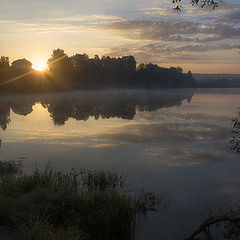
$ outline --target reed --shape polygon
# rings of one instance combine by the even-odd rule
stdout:
[[[61,236],[66,239],[73,240],[77,239],[110,240],[131,239],[134,234],[134,231],[139,218],[145,214],[148,210],[153,210],[154,202],[154,195],[143,191],[139,194],[135,194],[126,190],[126,177],[111,171],[75,170],[74,169],[69,172],[58,171],[48,165],[44,170],[35,169],[31,174],[26,174],[21,171],[20,164],[13,161],[0,162],[0,224],[7,226],[11,229],[15,229],[17,239],[35,240],[45,239],[49,240],[62,239]]]

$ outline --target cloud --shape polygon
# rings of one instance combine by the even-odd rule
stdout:
[[[146,62],[146,60],[154,62],[173,62],[171,63],[178,62],[200,62],[213,60],[217,61],[216,56],[210,56],[208,53],[220,50],[224,50],[225,51],[234,49],[238,50],[239,44],[223,43],[217,44],[215,43],[207,44],[201,43],[188,43],[174,44],[154,43],[142,45],[128,45],[111,48],[109,52],[105,55],[116,56],[120,56],[124,54],[127,55],[134,55],[138,62]],[[206,52],[203,56],[202,52]]]
[[[237,10],[235,9],[232,11],[231,11],[228,13],[222,15],[217,18],[216,21],[216,22],[220,23],[223,22],[227,23],[225,22],[236,24],[234,23],[239,24],[240,22],[240,6]]]
[[[165,41],[172,42],[203,42],[216,41],[228,39],[238,39],[240,36],[240,27],[232,26],[226,23],[219,24],[219,23],[208,24],[203,24],[194,22],[186,21],[175,22],[167,21],[160,21],[138,20],[121,20],[123,21],[118,21],[98,27],[111,30],[118,30],[124,36],[122,37],[138,40]]]
[[[101,56],[104,53],[117,56],[130,54],[135,56],[139,62],[171,63],[180,62],[188,63],[192,62],[201,63],[208,60],[213,61],[215,56],[216,63],[226,61],[226,52],[223,56],[211,54],[217,51],[228,51],[229,60],[233,54],[229,51],[238,48],[240,36],[239,16],[240,4],[232,2],[224,3],[214,11],[210,8],[191,7],[188,1],[183,3],[183,10],[180,14],[173,11],[171,1],[167,0],[154,1],[134,0],[130,2],[126,0],[119,1],[111,0],[104,0],[100,1],[94,0],[85,1],[65,0],[60,2],[56,0],[49,1],[45,0],[9,0],[2,3],[0,11],[1,41],[0,39],[1,50],[13,59],[30,51],[30,56],[34,48],[33,43],[43,46],[46,52],[55,47],[61,47],[71,54],[77,51],[82,51],[92,55],[96,48]],[[25,50],[19,50],[15,45],[25,46]],[[236,56],[226,63],[236,62]],[[205,54],[201,54],[204,50]]]
[[[196,34],[198,30],[197,24],[192,22],[177,22],[173,23],[165,21],[154,21],[138,20],[140,21],[132,20],[124,20],[122,21],[113,23],[105,25],[99,27],[106,29],[113,30],[117,30],[121,31],[122,35],[127,38],[133,39],[146,40],[151,40],[158,41],[162,40],[167,41],[191,41],[191,38],[183,36],[189,34]]]

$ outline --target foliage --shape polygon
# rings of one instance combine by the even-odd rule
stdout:
[[[18,162],[10,160],[8,161],[0,161],[0,177],[12,175],[14,176],[21,172],[22,167],[21,162],[17,161]]]
[[[219,2],[221,1],[218,0],[191,0],[191,2],[192,6],[197,5],[197,6],[199,5],[202,7],[200,8],[207,7],[212,7],[213,9],[213,10],[217,7],[219,6]],[[179,11],[181,11],[182,7],[180,4],[181,4],[182,0],[173,0],[173,4],[175,4],[174,10]]]
[[[233,128],[232,133],[233,135],[230,142],[231,144],[231,149],[235,152],[239,154],[240,154],[240,112],[239,112],[237,117],[232,120],[233,124]]]
[[[72,66],[70,60],[66,54],[65,54],[64,50],[60,49],[56,49],[52,51],[54,52],[53,53],[51,57],[48,61],[48,66],[50,71],[60,72],[61,73],[68,72],[72,70]]]
[[[11,65],[11,66],[17,70],[28,71],[30,71],[32,68],[32,63],[26,59],[24,57],[23,59],[19,59],[14,61]]]
[[[10,66],[9,63],[9,58],[4,56],[1,56],[0,61],[0,69],[4,68],[8,68]]]
[[[88,240],[88,236],[76,228],[72,227],[72,228],[63,229],[59,229],[57,230],[50,226],[40,220],[41,221],[34,221],[31,223],[26,224],[26,223],[21,225],[16,231],[13,235],[13,239],[24,240],[74,240]]]
[[[86,239],[106,240],[119,239],[130,239],[133,234],[138,218],[154,207],[155,201],[154,195],[147,193],[135,194],[125,191],[125,177],[111,171],[73,170],[68,173],[56,170],[48,166],[42,171],[36,169],[30,174],[25,174],[20,171],[19,163],[11,161],[0,161],[1,165],[0,178],[1,182],[0,189],[0,224],[15,230],[16,239],[22,239],[27,240],[34,239],[50,239],[48,240],[63,239],[75,240]]]
[[[173,88],[188,87],[193,87],[195,86],[193,80],[193,78],[191,72],[189,72],[186,74],[183,73],[183,69],[179,67],[175,68],[175,67],[166,68],[160,67],[158,65],[149,63],[151,64],[141,64],[138,66],[137,73],[137,80],[139,85],[145,88],[170,88],[175,87]],[[148,79],[152,79],[149,82]]]
[[[133,83],[135,71],[136,71],[136,59],[132,56],[127,56],[115,58],[114,57],[104,56],[101,58],[97,55],[94,56],[94,58],[90,58],[87,54],[76,54],[70,58],[70,60],[74,69],[75,79],[74,83],[75,87],[82,88],[86,89],[86,88],[90,89],[95,88],[95,89],[110,88],[114,88],[131,87]]]
[[[228,240],[234,239],[232,240],[239,239],[240,237],[240,223],[234,222],[236,223],[231,222],[230,223],[226,223],[224,224],[225,232],[223,233],[224,239],[230,239]]]

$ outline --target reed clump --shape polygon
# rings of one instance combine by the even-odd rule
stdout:
[[[13,234],[13,239],[36,240],[53,240],[57,239],[80,240],[90,239],[97,240],[110,240],[131,239],[134,233],[135,227],[139,218],[149,210],[153,210],[155,201],[154,195],[150,193],[133,194],[125,189],[126,185],[126,177],[111,171],[78,170],[72,170],[68,172],[59,171],[49,166],[49,165],[43,170],[36,169],[30,174],[23,173],[22,166],[19,162],[9,161],[0,161],[0,224],[8,228]]]

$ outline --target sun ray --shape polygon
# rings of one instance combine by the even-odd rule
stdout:
[[[21,75],[14,77],[13,78],[1,83],[0,86],[1,87],[7,85],[11,83],[27,76],[33,73],[32,69],[31,71],[30,71],[26,73],[21,74]]]

